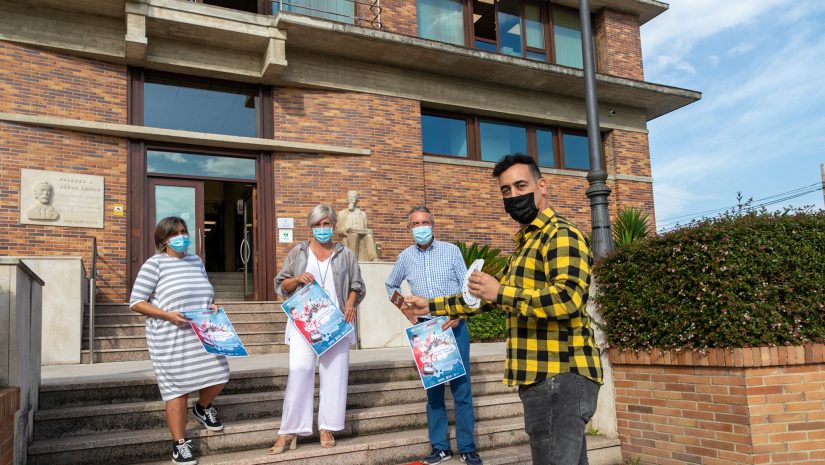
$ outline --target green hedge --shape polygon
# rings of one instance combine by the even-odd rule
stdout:
[[[619,248],[594,267],[598,285],[596,301],[605,320],[604,328],[609,346],[628,349],[695,349],[776,345],[795,345],[808,342],[825,342],[825,212],[805,211],[779,213],[751,213],[737,216],[730,214]]]
[[[506,322],[507,314],[498,308],[472,316],[468,320],[468,329],[470,340],[476,342],[503,341],[506,335]]]

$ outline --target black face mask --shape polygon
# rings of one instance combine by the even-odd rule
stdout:
[[[516,221],[521,224],[530,224],[537,216],[539,211],[535,204],[534,193],[528,193],[522,195],[503,199],[505,211]]]

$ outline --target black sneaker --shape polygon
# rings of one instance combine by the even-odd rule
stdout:
[[[423,459],[422,462],[425,465],[435,465],[452,459],[452,454],[450,450],[443,450],[433,449],[432,453],[428,456]]]
[[[191,440],[181,440],[172,444],[172,462],[177,465],[195,465],[199,462],[195,459],[191,449]]]
[[[471,465],[483,465],[482,461],[476,452],[469,452],[465,453],[462,453],[460,458],[462,462]]]
[[[218,418],[217,412],[211,404],[202,410],[197,402],[192,410],[195,417],[205,428],[211,431],[221,431],[224,427],[222,423]]]

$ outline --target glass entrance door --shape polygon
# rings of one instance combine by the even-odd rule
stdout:
[[[161,219],[171,216],[176,216],[181,218],[186,222],[191,240],[191,244],[188,253],[197,254],[204,260],[204,195],[203,182],[191,180],[163,179],[149,178],[149,211],[150,225],[147,236],[150,255],[155,252],[153,233],[156,225]]]
[[[244,277],[244,288],[245,300],[259,300],[259,298],[255,283],[255,275],[258,268],[258,255],[257,253],[255,233],[257,229],[257,217],[255,205],[257,204],[257,189],[253,186],[249,186],[244,194],[243,201],[243,238],[240,251],[242,266]]]

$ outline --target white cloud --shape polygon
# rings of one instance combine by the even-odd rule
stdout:
[[[757,17],[778,7],[792,4],[794,0],[728,0],[721,2],[717,0],[673,0],[667,12],[651,21],[641,29],[642,45],[646,55],[653,58],[651,71],[655,74],[664,73],[671,66],[676,70],[692,68],[691,64],[687,62],[686,56],[699,41],[709,38],[726,30],[752,23]],[[662,61],[657,58],[667,56],[667,60]]]
[[[746,54],[754,49],[754,45],[749,43],[741,43],[729,49],[727,52],[728,55],[733,56]]]

